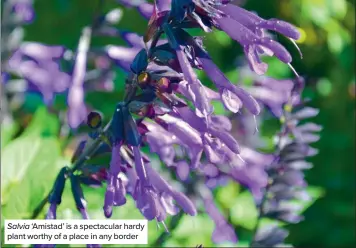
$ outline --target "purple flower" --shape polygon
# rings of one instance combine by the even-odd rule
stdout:
[[[72,81],[69,89],[68,96],[68,121],[69,125],[73,128],[77,128],[85,119],[87,115],[87,111],[84,102],[84,91],[83,87],[86,70],[87,54],[90,46],[91,34],[92,30],[87,27],[82,30],[82,35],[79,42],[77,52],[75,63],[72,76]]]
[[[168,48],[166,44],[157,47],[152,53],[152,57],[157,61],[156,57],[160,58],[161,53],[168,58],[165,61],[167,65],[182,72],[186,80],[186,83],[181,83],[180,90],[182,94],[193,102],[196,108],[196,113],[200,118],[205,118],[213,112],[210,101],[220,95],[220,98],[226,108],[234,113],[238,112],[243,103],[253,115],[258,115],[260,111],[260,107],[253,97],[240,87],[233,85],[212,61],[210,57],[204,49],[198,38],[193,38],[186,32],[181,29],[171,30],[171,35],[169,39],[178,39],[175,41],[181,44],[175,48],[171,43],[172,48]],[[193,67],[204,70],[209,77],[215,84],[218,89],[219,93],[217,94],[203,86],[196,76]]]
[[[275,116],[280,117],[283,115],[283,107],[288,101],[291,96],[291,93],[295,84],[294,80],[279,80],[268,77],[257,77],[254,81],[253,86],[247,88],[246,90],[257,100],[263,104],[268,107]]]
[[[184,74],[185,80],[188,82],[186,92],[188,93],[196,108],[196,113],[199,117],[207,119],[207,117],[212,111],[206,91],[197,78],[193,68],[203,69],[216,85],[226,108],[236,113],[243,103],[249,110],[252,114],[257,115],[260,111],[260,107],[254,98],[244,90],[231,84],[221,71],[217,67],[203,48],[201,39],[192,37],[181,28],[186,27],[195,27],[189,25],[189,23],[198,25],[206,31],[210,31],[210,27],[214,26],[221,29],[243,45],[251,67],[255,71],[259,74],[263,74],[267,69],[267,65],[261,62],[259,58],[258,52],[264,52],[270,55],[274,54],[282,61],[289,64],[291,61],[291,57],[287,50],[281,45],[264,34],[264,30],[271,29],[281,33],[292,39],[299,39],[299,32],[290,24],[277,20],[265,20],[237,6],[219,1],[199,1],[188,0],[184,1],[172,1],[171,9],[166,6],[171,1],[155,1],[155,7],[156,11],[149,24],[149,30],[145,40],[148,41],[163,32],[167,35],[169,47],[165,45],[161,46],[161,50],[170,53],[168,63],[173,68],[179,64],[179,70]],[[157,46],[155,51],[152,51],[153,54],[160,54]],[[172,60],[178,61],[173,63]]]
[[[190,165],[194,168],[196,168],[202,154],[202,141],[201,134],[187,123],[180,119],[170,115],[166,114],[158,118],[159,123],[164,126],[167,131],[174,135],[171,137],[184,147],[185,147],[188,155],[191,161]]]
[[[133,60],[138,52],[140,51],[141,47],[137,47],[129,48],[111,45],[110,45],[106,47],[106,49],[107,53],[110,58],[114,60],[117,64],[119,66],[125,70],[125,71],[129,71],[130,69],[130,65]]]
[[[159,155],[162,162],[164,162],[167,166],[171,166],[174,162],[175,152],[173,145],[181,143],[179,139],[173,134],[162,127],[156,124],[148,122],[144,122],[145,127],[148,129],[145,135],[146,142],[149,143],[150,151]]]
[[[191,201],[183,194],[173,189],[149,164],[145,164],[145,168],[147,173],[146,175],[149,180],[149,184],[143,182],[138,175],[136,171],[130,168],[126,168],[125,174],[128,178],[127,191],[131,193],[136,203],[136,205],[146,219],[151,220],[155,219],[159,222],[163,222],[168,214],[173,215],[177,214],[179,210],[173,203],[174,199],[185,212],[191,215],[195,215],[196,211],[195,207]]]
[[[47,219],[51,220],[56,219],[57,203],[51,203],[47,213],[46,218]]]
[[[137,34],[120,30],[112,26],[108,16],[101,18],[94,29],[85,27],[79,42],[70,81],[67,74],[62,74],[58,64],[59,59],[68,57],[69,52],[60,47],[50,47],[35,43],[26,44],[11,58],[9,66],[21,72],[21,76],[34,84],[49,103],[55,93],[68,91],[68,124],[75,129],[87,118],[87,108],[84,101],[86,90],[105,90],[103,81],[113,76],[110,72],[114,63],[127,72],[124,99],[116,105],[111,120],[104,128],[99,114],[91,114],[87,123],[91,129],[92,144],[81,143],[72,159],[73,169],[64,169],[60,172],[49,198],[50,207],[46,218],[56,219],[56,209],[60,203],[66,177],[70,178],[72,193],[77,208],[84,220],[89,218],[82,185],[99,187],[106,183],[106,190],[103,205],[104,216],[111,218],[114,208],[126,204],[127,195],[131,196],[137,208],[147,220],[155,220],[163,225],[168,216],[178,214],[180,210],[192,216],[197,214],[196,204],[202,204],[215,225],[211,239],[216,243],[227,241],[237,243],[237,237],[234,228],[219,210],[213,198],[213,189],[230,181],[237,182],[251,191],[261,212],[260,217],[278,220],[288,223],[296,223],[302,220],[298,208],[287,201],[308,199],[303,170],[312,166],[304,160],[318,152],[308,144],[318,141],[319,126],[312,124],[298,125],[304,118],[316,116],[318,110],[305,108],[297,112],[288,111],[301,104],[300,92],[304,83],[298,79],[296,84],[290,80],[280,81],[264,77],[253,78],[254,84],[248,88],[233,84],[215,64],[204,47],[202,37],[192,37],[185,29],[198,27],[209,33],[214,27],[223,31],[242,45],[251,69],[258,74],[264,74],[268,66],[260,60],[260,54],[273,55],[290,66],[292,59],[288,51],[268,35],[266,31],[276,31],[293,40],[300,38],[297,29],[288,23],[273,19],[265,20],[250,12],[223,0],[156,0],[153,5],[143,0],[137,1],[120,0],[121,5],[138,9],[149,21],[147,30],[143,37]],[[246,127],[257,126],[257,116],[265,105],[284,123],[275,154],[264,154],[255,149],[263,146],[258,137],[251,143]],[[143,151],[142,147],[148,147],[169,169],[173,170],[183,186],[183,190],[177,188],[158,171],[153,168],[154,163]],[[273,246],[281,243],[286,235],[283,228],[274,228],[268,235],[258,232],[252,244]],[[102,49],[90,49],[91,34],[119,37],[126,42],[127,47],[109,45]],[[254,124],[245,119],[215,115],[212,101],[220,101],[227,110],[235,114],[246,108],[253,116]],[[110,166],[92,164],[91,158],[103,152],[101,142],[106,144],[105,151],[111,153]],[[210,89],[199,80],[195,70],[203,70],[215,85],[216,90]],[[59,91],[50,80],[50,73],[55,71],[67,80]],[[97,68],[87,71],[87,65],[92,59]],[[166,40],[160,38],[165,34]]]
[[[267,30],[278,32],[293,40],[297,40],[300,36],[299,32],[295,27],[288,23],[277,19],[264,20],[251,12],[232,4],[227,1],[209,1],[190,0],[186,1],[173,1],[172,8],[184,10],[184,14],[192,17],[194,23],[206,31],[210,30],[212,26],[216,27],[227,33],[229,36],[241,44],[248,59],[251,69],[258,74],[265,74],[268,65],[260,61],[259,53],[264,53],[268,55],[274,55],[285,63],[290,63],[292,59],[290,54],[282,45],[270,38],[265,34]],[[172,17],[181,22],[183,12],[172,11]]]
[[[76,206],[78,210],[81,214],[83,219],[89,219],[89,216],[87,212],[87,203],[84,197],[84,194],[82,188],[80,184],[80,180],[78,176],[71,174],[70,176],[71,188],[73,196]]]
[[[205,150],[205,155],[209,158],[210,162],[217,162],[215,158],[220,157],[226,153],[226,149],[228,149],[232,152],[236,154],[240,152],[239,146],[236,140],[221,126],[217,123],[207,126],[205,126],[203,122],[187,107],[181,108],[177,110],[182,119],[184,120],[191,126],[200,132],[203,144],[204,152]],[[223,160],[218,161],[224,161]]]
[[[212,238],[213,242],[218,244],[224,242],[229,241],[227,242],[237,243],[237,237],[233,228],[226,220],[222,214],[219,211],[214,202],[212,198],[213,197],[211,193],[209,191],[209,194],[203,198],[204,204],[204,209],[205,207],[207,213],[214,222],[215,226],[212,236]]]
[[[279,244],[283,244],[283,243],[285,239],[288,235],[289,234],[287,230],[281,228],[275,225],[271,226],[267,226],[258,230],[257,234],[255,238],[251,244],[251,247],[272,247]],[[283,247],[285,247],[284,244]]]
[[[277,145],[278,152],[275,156],[275,160],[267,168],[267,172],[270,179],[269,185],[266,188],[265,199],[261,204],[261,213],[262,217],[278,220],[287,223],[298,223],[304,219],[299,213],[301,209],[300,205],[296,204],[294,200],[305,201],[309,201],[311,198],[305,190],[307,184],[304,179],[304,174],[303,170],[308,169],[312,166],[305,161],[306,157],[317,155],[317,150],[309,146],[309,143],[317,141],[319,137],[315,132],[321,131],[321,127],[312,123],[308,123],[299,126],[299,121],[305,118],[315,117],[318,113],[318,110],[306,107],[298,111],[286,111],[285,129],[280,135]],[[282,244],[288,234],[283,228],[275,227],[268,232],[261,230],[257,230],[252,246],[272,246]]]
[[[51,192],[49,196],[48,201],[50,204],[50,206],[46,216],[46,219],[56,219],[56,214],[57,206],[61,204],[63,191],[64,191],[65,183],[68,172],[68,167],[63,167],[58,174]]]
[[[27,90],[30,91],[40,92],[42,95],[45,103],[50,104],[55,94],[64,92],[69,86],[70,77],[66,73],[62,72],[57,61],[63,56],[64,48],[59,46],[47,46],[39,43],[27,42],[28,43],[23,43],[17,51],[13,53],[8,62],[7,69],[8,71],[18,75],[25,79],[28,83]]]
[[[240,166],[234,166],[230,172],[232,178],[241,184],[247,187],[251,192],[256,200],[256,201],[260,201],[262,199],[263,191],[267,184],[268,180],[268,176],[265,171],[268,165],[272,162],[274,158],[272,155],[264,154],[258,152],[253,150],[246,147],[242,147],[241,156],[245,163],[246,164],[240,164]]]
[[[148,19],[151,17],[154,10],[154,6],[146,1],[144,0],[119,0],[117,1],[126,7],[136,8],[142,16]]]
[[[126,190],[122,180],[119,176],[121,170],[121,153],[120,151],[121,145],[117,144],[113,147],[111,160],[107,178],[107,187],[105,196],[104,207],[104,213],[107,218],[111,217],[112,213],[112,206],[120,206],[125,204],[126,200],[125,196],[126,194]]]
[[[34,8],[33,7],[33,1],[31,0],[26,0],[24,1],[12,1],[14,2],[12,11],[15,14],[19,21],[23,22],[27,24],[32,22],[34,20],[35,16]]]

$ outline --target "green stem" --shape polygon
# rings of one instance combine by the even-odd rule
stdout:
[[[90,159],[92,155],[96,152],[99,147],[103,142],[103,141],[102,137],[106,135],[107,131],[110,128],[111,120],[105,127],[99,136],[99,137],[94,140],[83,152],[73,164],[71,169],[69,169],[73,172],[80,169],[84,165],[86,161]],[[36,219],[43,209],[47,203],[51,192],[49,192],[45,198],[40,202],[33,212],[30,218],[31,219]]]

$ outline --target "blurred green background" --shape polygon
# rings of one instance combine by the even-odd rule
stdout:
[[[304,92],[305,96],[312,99],[311,105],[320,109],[320,115],[313,121],[324,126],[320,141],[314,146],[320,150],[320,154],[313,158],[314,168],[307,172],[307,180],[314,188],[314,194],[320,197],[304,212],[305,221],[289,227],[291,231],[288,242],[300,247],[355,247],[355,149],[355,78],[354,69],[355,39],[354,34],[355,24],[354,1],[341,0],[247,0],[245,7],[249,10],[255,10],[262,18],[278,18],[291,22],[301,29],[302,36],[298,43],[304,55],[304,59],[299,59],[296,49],[285,39],[279,36],[281,42],[291,51],[294,57],[293,65],[301,75],[306,76],[307,87]],[[39,202],[51,188],[55,176],[59,169],[66,164],[71,151],[56,136],[59,127],[57,118],[38,106],[33,96],[29,96],[23,109],[16,116],[16,123],[1,126],[1,143],[2,185],[6,185],[1,191],[2,217],[15,219],[28,217]],[[34,23],[25,28],[25,40],[65,46],[75,50],[82,27],[90,23],[98,0],[35,0],[35,6],[37,17]],[[223,211],[235,225],[240,239],[240,246],[244,247],[256,220],[256,213],[251,196],[245,191],[241,191],[237,185],[229,185],[217,192],[217,198]],[[206,215],[202,214],[195,218],[184,217],[163,246],[195,246],[199,244],[211,246],[210,236],[213,229],[213,223]],[[237,56],[241,54],[241,47],[221,32],[215,32],[207,35],[206,46],[216,63],[233,81],[239,74],[234,65]],[[110,109],[122,96],[122,74],[118,71],[114,92],[109,97],[94,93],[88,95],[87,100],[100,110]],[[126,9],[118,27],[143,34],[148,23],[133,9]],[[103,219],[102,207],[104,190],[86,188],[85,192],[89,205],[89,213],[92,218]],[[68,188],[59,210],[58,218],[79,218]],[[280,78],[293,77],[289,69],[277,60],[270,58],[268,75]],[[129,201],[127,205],[115,211],[113,218],[142,218],[140,214],[133,206],[133,202]],[[94,38],[92,46],[100,46],[110,44],[124,44],[122,40],[113,38]],[[163,231],[157,228],[155,223],[150,223],[149,238],[151,245]],[[108,11],[114,7],[119,7],[115,0],[106,0],[104,10]],[[273,124],[262,128],[267,130],[277,127]],[[32,118],[29,125],[27,115]],[[46,138],[41,136],[45,130]],[[97,101],[100,97],[106,101]],[[38,217],[43,218],[44,212]],[[272,138],[266,135],[266,139]]]

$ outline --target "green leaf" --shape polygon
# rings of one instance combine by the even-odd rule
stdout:
[[[192,216],[184,215],[180,221],[179,225],[177,227],[172,233],[172,237],[170,238],[180,243],[184,247],[194,247],[199,244],[202,244],[207,247],[212,247],[211,235],[213,231],[214,227],[213,222],[208,215],[204,214],[200,214],[196,216]]]
[[[214,109],[214,114],[219,115],[225,115],[227,111],[226,111],[224,106],[221,102],[217,101],[211,101],[211,103]]]
[[[235,203],[231,209],[230,208],[230,213],[231,219],[234,224],[239,225],[249,230],[252,230],[255,226],[257,222],[258,213],[253,197],[249,191],[245,191],[245,192],[239,194],[235,199]]]
[[[238,82],[239,77],[238,70],[234,69],[235,70],[232,70],[226,73],[226,76],[229,80],[231,82],[234,84]]]
[[[203,214],[201,214],[196,216],[192,216],[184,215],[181,220],[177,228],[174,230],[173,235],[175,237],[184,238],[182,237],[188,238],[192,236],[192,233],[211,234],[213,231],[214,226],[213,221],[208,217],[210,216]]]
[[[3,211],[5,218],[9,218],[18,219],[26,217],[33,211],[35,207],[46,195],[50,190],[54,180],[59,170],[59,166],[57,162],[60,157],[60,148],[57,140],[53,138],[38,138],[26,136],[15,140],[8,145],[1,153],[1,172],[2,188],[1,195],[2,199]]]
[[[182,247],[182,243],[181,243],[178,241],[173,239],[169,239],[164,243],[164,247]]]
[[[230,183],[226,186],[219,189],[216,196],[220,204],[221,202],[221,205],[228,209],[235,203],[235,200],[240,190],[240,185],[234,182],[228,182]]]
[[[237,245],[237,247],[249,247],[250,243],[250,241],[248,241],[242,240],[244,241],[239,241]]]
[[[268,64],[268,69],[266,73],[266,76],[272,77],[278,79],[284,79],[289,76],[289,75],[291,72],[290,68],[285,64],[279,60],[273,57],[263,57],[263,61]]]
[[[1,150],[11,141],[13,137],[16,133],[18,131],[18,127],[17,123],[13,122],[14,123],[5,124],[4,122],[1,126],[1,142],[0,144]]]
[[[214,36],[219,44],[220,45],[224,47],[228,47],[232,42],[232,40],[226,33],[221,31],[216,31],[218,32],[214,32]]]
[[[54,136],[58,134],[59,130],[60,127],[58,118],[54,114],[50,114],[47,110],[46,107],[42,106],[43,107],[39,107],[35,113],[31,122],[22,135],[23,136],[44,136],[42,137]]]
[[[344,0],[328,0],[327,2],[329,9],[329,10],[333,15],[334,16],[340,20],[341,20],[346,17],[347,11],[347,2]]]

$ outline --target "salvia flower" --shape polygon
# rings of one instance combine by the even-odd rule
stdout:
[[[309,144],[318,141],[319,137],[317,133],[321,130],[320,126],[313,123],[299,124],[301,120],[313,117],[318,114],[318,110],[308,107],[304,107],[300,102],[294,109],[303,108],[299,110],[295,110],[291,113],[285,115],[287,119],[282,119],[285,124],[285,128],[279,136],[277,146],[278,152],[273,163],[267,169],[270,180],[265,193],[265,198],[261,204],[261,217],[264,217],[281,221],[287,223],[297,223],[304,219],[299,213],[302,207],[294,201],[309,201],[311,198],[306,191],[307,184],[304,178],[304,170],[311,168],[312,166],[306,159],[317,154],[317,150],[309,146]],[[281,245],[289,233],[281,227],[275,226],[273,227],[268,227],[268,231],[259,228],[251,247],[270,246]]]
[[[150,220],[155,219],[162,223],[166,217],[166,212],[175,213],[176,211],[167,210],[164,202],[170,199],[174,199],[188,214],[195,215],[196,211],[194,206],[189,199],[179,192],[175,191],[160,175],[151,168],[147,160],[143,158],[139,148],[141,141],[141,137],[139,133],[135,122],[130,113],[126,104],[121,102],[117,106],[111,125],[110,133],[113,147],[107,184],[107,189],[104,206],[105,216],[110,217],[112,213],[112,207],[125,204],[125,187],[122,181],[119,177],[120,172],[128,178],[127,186],[131,187],[129,191],[134,198],[137,207],[146,218]],[[126,146],[132,155],[132,160],[130,155],[124,156],[122,147]],[[135,169],[131,169],[132,165]]]
[[[147,0],[118,0],[119,3],[126,7],[131,8],[136,8],[142,16],[148,19],[151,17],[153,12],[154,6],[146,1]]]
[[[84,103],[84,91],[83,87],[86,70],[87,54],[89,49],[91,37],[92,30],[88,26],[82,30],[82,35],[79,42],[77,51],[76,60],[73,71],[71,86],[70,86],[68,94],[68,122],[70,126],[74,128],[78,127],[80,123],[84,120],[87,115],[87,112]]]
[[[56,219],[56,214],[57,206],[61,204],[62,199],[62,195],[64,190],[65,183],[68,172],[68,167],[63,167],[65,168],[62,168],[57,177],[54,186],[50,195],[48,201],[50,205],[48,212],[46,216],[46,219]]]
[[[25,86],[23,90],[29,92],[37,92],[41,94],[45,103],[50,104],[54,98],[55,94],[62,93],[69,87],[70,78],[68,74],[61,71],[59,61],[63,56],[65,49],[60,46],[49,46],[34,42],[26,42],[21,45],[17,51],[13,53],[8,62],[6,67],[7,71],[23,78],[27,84]],[[9,86],[13,83],[10,81]]]
[[[82,185],[97,187],[106,184],[103,212],[107,219],[111,217],[115,207],[125,205],[128,197],[133,199],[137,208],[146,219],[162,223],[166,230],[165,221],[169,215],[176,215],[181,211],[192,216],[197,214],[200,201],[214,223],[213,242],[220,243],[226,241],[237,243],[237,236],[234,229],[219,209],[212,192],[218,186],[222,186],[229,181],[237,182],[251,191],[262,210],[260,217],[266,217],[290,223],[296,223],[302,219],[298,214],[298,208],[290,204],[291,199],[307,199],[303,170],[309,166],[304,159],[317,153],[306,145],[319,139],[314,133],[320,129],[316,124],[298,125],[300,120],[314,116],[318,112],[309,107],[292,114],[288,109],[299,105],[301,85],[288,81],[285,87],[281,87],[282,82],[274,80],[255,80],[254,88],[247,88],[231,83],[215,64],[204,47],[203,38],[191,36],[185,29],[198,27],[208,33],[214,28],[222,30],[242,45],[251,69],[258,74],[264,74],[268,66],[260,60],[260,54],[273,55],[290,66],[292,59],[288,51],[271,37],[266,31],[276,31],[293,40],[300,38],[297,29],[288,23],[274,19],[266,20],[225,0],[156,0],[153,5],[143,1],[128,1],[120,0],[121,4],[139,9],[145,17],[150,17],[147,31],[143,37],[137,34],[116,29],[103,19],[94,28],[84,27],[77,50],[68,91],[68,120],[71,127],[76,128],[86,119],[91,131],[87,142],[81,142],[72,159],[73,168],[64,170],[65,176],[60,173],[58,178],[65,180],[68,176],[71,183],[72,194],[77,208],[84,219],[89,219]],[[117,103],[110,122],[103,128],[101,115],[93,112],[88,115],[84,100],[86,79],[91,74],[87,70],[87,60],[95,51],[90,49],[91,35],[107,35],[121,37],[129,47],[109,45],[99,51],[103,59],[95,60],[100,68],[109,68],[111,60],[127,73],[124,99]],[[263,106],[267,106],[282,120],[284,127],[275,154],[266,154],[253,150],[245,139],[239,139],[239,133],[234,134],[234,121],[225,116],[216,115],[211,101],[220,101],[228,111],[237,114],[244,107],[252,114],[255,122]],[[154,168],[154,162],[140,149],[146,146],[160,157],[161,161],[174,171],[184,187],[180,190]],[[267,234],[258,228],[252,245],[275,245],[283,242],[286,233],[281,227],[272,228]],[[95,165],[89,160],[99,153],[112,153],[109,165]],[[203,70],[215,85],[216,90],[209,89],[197,77],[195,70]],[[60,201],[56,194],[51,193],[48,218],[56,218],[56,208]],[[55,185],[53,191],[62,194],[63,188]],[[166,40],[161,39],[162,34],[166,35]]]
[[[84,194],[80,184],[80,181],[78,176],[72,174],[71,172],[70,176],[71,188],[73,196],[76,206],[78,210],[81,214],[83,219],[89,219],[89,216],[87,212],[87,207],[86,209],[87,204],[86,200],[84,198]]]
[[[17,21],[19,21],[27,24],[32,22],[35,16],[35,14],[33,6],[33,1],[31,0],[22,0],[20,1],[7,1],[9,2],[13,2],[12,10],[15,15]]]
[[[209,32],[213,26],[227,33],[232,38],[242,45],[246,56],[252,69],[258,74],[264,74],[267,69],[267,65],[261,61],[258,54],[263,53],[269,55],[274,55],[283,62],[290,63],[292,59],[289,53],[283,46],[266,35],[267,30],[275,31],[293,40],[297,40],[300,36],[299,31],[295,27],[288,23],[280,20],[273,19],[265,20],[253,13],[233,4],[229,3],[230,1],[213,0],[209,1],[191,0],[184,1],[172,1],[172,5],[171,18],[185,26],[199,26],[205,31]]]
[[[199,117],[207,119],[205,118],[213,112],[213,110],[210,104],[209,93],[211,94],[201,83],[198,79],[193,69],[194,68],[203,69],[218,89],[222,101],[227,109],[233,112],[237,112],[243,103],[247,109],[248,108],[253,115],[258,115],[260,111],[260,108],[255,99],[240,87],[233,85],[213,62],[203,47],[199,38],[192,37],[181,28],[177,28],[173,29],[166,24],[163,29],[167,35],[169,43],[160,45],[153,49],[151,56],[154,61],[158,63],[166,62],[167,65],[183,73],[185,79],[187,83],[184,87],[186,92],[185,96],[189,98],[193,101],[196,108],[196,113]],[[162,56],[164,60],[161,59]]]
[[[265,106],[277,117],[281,117],[284,113],[283,106],[288,103],[289,99],[292,97],[292,93],[296,85],[304,85],[304,78],[298,77],[295,79],[284,79],[280,80],[262,75],[257,75],[253,73],[249,70],[245,68],[238,69],[241,75],[241,78],[248,78],[253,81],[252,85],[247,87],[245,85],[244,89],[248,92],[261,104]]]
[[[214,230],[212,234],[212,239],[214,243],[220,243],[229,241],[229,242],[233,243],[237,243],[237,236],[236,236],[234,228],[231,226],[220,212],[214,202],[212,193],[210,191],[206,191],[206,193],[201,195],[203,195],[204,208],[205,208],[207,213],[214,222],[215,226]]]
[[[105,196],[104,210],[105,216],[109,218],[112,213],[112,206],[120,206],[126,203],[125,193],[126,194],[122,179],[119,176],[121,169],[120,145],[114,145],[112,152],[112,159],[110,163],[110,168],[108,172],[107,181],[107,190]]]

